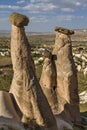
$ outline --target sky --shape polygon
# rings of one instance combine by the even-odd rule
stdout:
[[[27,31],[30,32],[53,32],[55,26],[59,26],[70,29],[87,29],[87,0],[0,0],[0,30],[11,30],[11,24],[9,20],[9,17],[11,13],[16,12],[21,13],[27,16],[30,20],[29,24],[26,28]]]

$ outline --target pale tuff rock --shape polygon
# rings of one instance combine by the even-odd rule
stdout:
[[[40,85],[39,83],[36,76],[34,63],[31,56],[31,48],[25,33],[24,26],[28,26],[29,19],[25,16],[17,13],[13,13],[10,17],[10,20],[12,24],[11,43],[11,55],[13,67],[14,74],[10,90],[10,93],[1,91],[0,94],[0,129],[9,130],[14,129],[21,130],[25,130],[24,125],[28,126],[27,130],[31,130],[32,129],[36,130],[38,127],[38,130],[63,130],[64,126],[72,130],[72,125],[67,122],[62,119],[64,119],[68,121],[80,121],[79,106],[78,85],[77,77],[77,73],[72,54],[72,48],[70,35],[74,34],[75,33],[71,30],[65,29],[60,27],[56,27],[55,29],[56,33],[55,45],[53,51],[53,55],[49,50],[45,50],[44,57],[44,61],[42,73],[40,81]]]
[[[13,66],[14,74],[10,90],[10,93],[13,94],[14,97],[20,109],[20,110],[23,114],[23,116],[22,121],[27,124],[31,125],[39,125],[47,128],[47,130],[52,128],[52,130],[57,130],[56,122],[51,110],[48,103],[46,98],[45,97],[39,84],[35,74],[33,61],[31,55],[31,49],[26,36],[24,29],[24,27],[19,27],[12,25],[11,42],[11,52],[12,62]],[[13,23],[14,25],[14,22]]]
[[[6,118],[10,118],[13,119],[14,117],[14,119],[19,121],[20,119],[20,118],[16,111],[14,107],[14,104],[12,102],[11,94],[7,93],[9,92],[0,91],[0,116],[4,117],[5,115]],[[9,104],[9,105],[8,106],[8,104]]]
[[[57,89],[58,105],[58,113],[62,115],[66,120],[76,121],[80,121],[79,107],[79,103],[78,88],[77,73],[73,58],[72,53],[72,48],[70,35],[74,33],[75,32],[70,31],[66,29],[66,30],[63,28],[58,27],[58,29],[56,26],[56,36],[55,43],[53,51],[53,54],[56,55],[57,59],[56,61],[55,59],[55,63],[57,72]]]
[[[49,50],[45,50],[44,55],[44,60],[42,72],[40,80],[40,84],[47,99],[49,103],[54,114],[56,114],[57,110],[57,103],[56,90],[56,86],[57,88],[56,83],[56,73],[54,61],[53,61],[51,52]]]
[[[12,99],[12,95],[10,93],[2,91],[0,91],[0,129],[6,130],[10,130],[10,128],[19,130],[21,130],[19,129],[24,130],[22,123],[20,121],[19,113],[18,112],[16,108],[15,110],[16,104],[15,105]]]

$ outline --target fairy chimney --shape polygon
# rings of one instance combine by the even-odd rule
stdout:
[[[56,114],[57,110],[57,103],[56,90],[56,86],[57,88],[56,83],[56,74],[55,65],[53,60],[52,55],[50,51],[46,49],[44,53],[44,60],[42,72],[40,80],[40,84],[45,95],[49,103],[54,114]]]
[[[53,115],[49,105],[46,98],[43,93],[35,74],[34,63],[31,56],[31,49],[25,33],[24,26],[28,25],[29,19],[25,16],[21,14],[15,13],[14,13],[10,16],[10,20],[12,24],[11,43],[11,55],[13,67],[14,74],[10,90],[10,93],[12,93],[23,115],[22,121],[27,124],[32,125],[39,125],[45,127],[46,127],[47,130],[50,128],[50,130],[57,130],[56,122]]]
[[[56,59],[55,62],[57,73],[57,90],[58,106],[58,114],[63,116],[66,120],[73,121],[80,121],[79,103],[78,89],[78,85],[77,74],[76,67],[73,58],[72,52],[71,37],[70,37],[73,33],[74,35],[74,31],[59,27],[56,27],[55,29],[56,33],[55,46],[54,44],[53,55],[55,55],[57,57],[57,61]]]

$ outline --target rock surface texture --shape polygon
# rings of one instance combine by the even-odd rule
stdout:
[[[14,74],[10,90],[10,92],[13,96],[17,103],[19,108],[23,115],[22,120],[23,123],[33,126],[38,125],[45,128],[46,129],[55,130],[53,129],[57,130],[56,122],[49,105],[46,98],[43,93],[41,88],[39,84],[35,74],[33,61],[31,55],[31,48],[27,39],[24,28],[26,21],[29,21],[26,17],[20,14],[20,17],[19,16],[19,14],[15,13],[15,14],[13,13],[10,17],[10,21],[12,22],[12,26],[11,41],[11,55],[13,67]],[[20,26],[15,24],[17,18],[21,18],[20,19]],[[22,21],[23,19],[23,22]]]
[[[10,89],[10,91],[8,92],[1,91],[0,94],[0,129],[6,130],[10,130],[14,129],[19,130],[26,130],[24,129],[30,130],[32,129],[37,130],[35,129],[42,130],[58,130],[55,117],[54,117],[50,107],[46,98],[44,94],[36,77],[34,63],[31,56],[31,48],[28,41],[25,33],[24,26],[28,25],[29,19],[25,16],[17,13],[13,13],[10,17],[10,20],[12,24],[11,43],[11,56],[12,60],[13,68],[14,73],[13,78]],[[23,127],[26,126],[27,126],[27,128]]]
[[[55,55],[57,58],[57,60],[55,60],[56,69],[57,73],[57,90],[58,106],[58,113],[60,116],[61,114],[63,118],[70,121],[80,121],[79,103],[78,88],[78,86],[77,73],[73,58],[72,52],[72,48],[70,35],[74,34],[75,33],[71,30],[65,29],[60,27],[56,27],[55,29],[56,33],[55,46],[54,44],[53,55]]]
[[[12,13],[9,18],[9,19],[13,25],[14,25],[18,27],[22,27],[27,26],[29,22],[29,18],[27,16],[17,13]]]
[[[39,83],[36,76],[35,72],[35,68],[33,60],[31,56],[31,48],[27,38],[25,32],[24,26],[28,25],[29,21],[28,17],[18,13],[14,13],[10,15],[10,22],[12,23],[11,44],[11,55],[14,73],[13,78],[9,92],[0,91],[0,130],[64,130],[64,127],[73,130],[73,126],[72,122],[80,121],[79,102],[78,90],[78,86],[77,73],[72,54],[72,48],[70,35],[74,34],[74,31],[59,27],[55,27],[56,35],[55,43],[52,55],[49,50],[45,50],[44,55],[44,61],[42,73],[40,81],[40,85]],[[70,121],[70,125],[68,122],[66,121]],[[85,122],[87,121],[85,118]]]
[[[58,112],[57,107],[58,109],[57,105],[57,101],[56,88],[57,87],[56,84],[57,86],[56,81],[56,74],[55,65],[51,52],[49,50],[45,50],[44,55],[44,60],[42,72],[40,80],[40,84],[47,99],[49,103],[54,114],[56,114],[57,110]]]

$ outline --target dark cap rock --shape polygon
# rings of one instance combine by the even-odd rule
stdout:
[[[55,29],[55,31],[57,31],[64,34],[69,35],[75,34],[74,33],[74,31],[72,30],[67,29],[60,27],[56,26]]]
[[[44,57],[47,58],[51,58],[52,54],[51,53],[47,48],[44,52]]]
[[[26,16],[15,12],[11,14],[9,18],[10,22],[14,25],[18,27],[20,27],[27,26],[29,22],[29,18]]]

